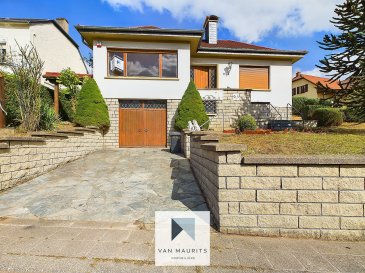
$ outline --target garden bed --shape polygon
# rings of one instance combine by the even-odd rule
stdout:
[[[268,134],[264,135],[260,134],[244,135],[246,134],[236,135],[223,135],[221,139],[221,143],[231,143],[246,144],[248,148],[244,153],[247,154],[273,154],[296,155],[361,155],[365,155],[365,134],[352,134],[322,133],[300,132],[278,132],[276,133]]]

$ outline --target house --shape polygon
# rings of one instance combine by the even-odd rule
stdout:
[[[5,55],[11,51],[17,51],[18,45],[23,46],[33,44],[44,63],[44,73],[49,72],[59,72],[68,67],[77,73],[86,74],[87,70],[82,57],[80,53],[78,44],[73,40],[69,34],[69,26],[68,21],[64,18],[50,19],[5,18],[0,18],[0,59],[4,58]],[[41,83],[52,89],[54,88],[43,78]]]
[[[172,29],[164,29],[153,26],[127,27],[76,26],[84,41],[93,51],[93,75],[108,105],[111,118],[111,127],[109,133],[109,146],[116,147],[166,146],[169,142],[169,132],[174,131],[174,117],[179,103],[191,79],[194,81],[206,106],[207,111],[211,118],[210,128],[215,130],[232,129],[237,118],[244,113],[258,112],[262,104],[266,110],[268,105],[272,105],[278,111],[288,112],[288,103],[292,102],[291,89],[292,65],[307,53],[303,51],[280,50],[234,41],[218,39],[218,28],[219,18],[213,15],[206,17],[202,30]]]
[[[331,83],[329,78],[320,77],[304,74],[297,72],[295,76],[292,81],[292,96],[311,98],[318,99],[327,99],[332,97],[332,94],[326,93],[317,87],[320,83],[323,87],[327,87],[335,91],[337,90],[341,90],[340,82],[336,81]]]

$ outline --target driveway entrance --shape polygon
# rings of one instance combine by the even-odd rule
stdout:
[[[154,223],[154,211],[159,210],[208,210],[205,201],[191,171],[188,160],[180,156],[171,154],[163,149],[119,149],[95,152],[82,159],[67,164],[48,173],[0,194],[0,217],[39,218],[58,220],[72,220],[140,223],[149,224]]]

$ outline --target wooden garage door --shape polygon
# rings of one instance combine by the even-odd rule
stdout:
[[[140,100],[125,100],[120,101],[119,116],[119,141],[120,147],[157,147],[166,146],[167,132],[166,109],[166,102],[157,100],[142,101]]]

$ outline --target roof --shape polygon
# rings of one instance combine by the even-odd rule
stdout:
[[[79,46],[65,30],[59,25],[55,19],[44,19],[26,18],[0,18],[0,22],[11,23],[16,23],[35,24],[41,24],[50,23],[54,24],[57,29],[77,48],[79,48]]]
[[[61,73],[59,72],[46,72],[43,76],[43,78],[45,78],[49,80],[53,80],[58,78],[59,77]],[[91,74],[77,74],[79,73],[76,74],[79,78],[88,77],[92,78],[94,76]]]
[[[200,51],[204,51],[233,52],[241,53],[250,52],[260,53],[273,54],[277,54],[300,55],[305,55],[308,51],[285,50],[281,50],[260,46],[237,41],[229,40],[218,40],[216,44],[210,44],[205,41],[201,41],[199,49]]]
[[[323,85],[325,87],[327,87],[333,90],[337,90],[341,89],[340,82],[341,81],[336,81],[331,83],[329,78],[321,77],[305,74],[297,73],[295,77],[292,80],[293,82],[301,79],[304,79],[316,85],[319,83]]]
[[[202,30],[198,30],[176,29],[164,29],[154,26],[148,26],[126,27],[122,27],[100,26],[88,26],[78,25],[74,27],[80,32],[93,32],[106,33],[129,34],[133,33],[138,34],[150,34],[173,35],[180,35],[184,36],[185,35],[200,36],[204,33]]]

